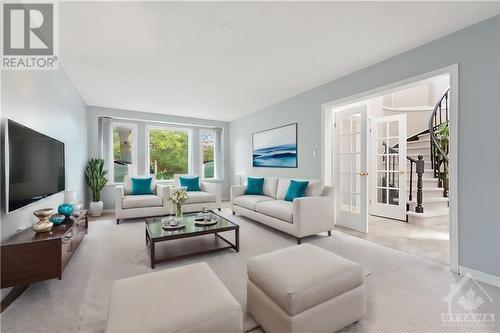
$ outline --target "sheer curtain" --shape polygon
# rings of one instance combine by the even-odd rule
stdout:
[[[112,155],[112,119],[108,117],[98,117],[98,135],[99,153],[99,157],[103,159],[106,169],[111,170],[113,166],[113,161],[110,159]]]
[[[215,154],[215,175],[214,175],[216,179],[223,179],[224,177],[223,154],[222,143],[223,137],[223,133],[222,128],[214,128],[215,136],[214,148]]]

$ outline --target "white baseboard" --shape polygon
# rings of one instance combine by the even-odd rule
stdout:
[[[491,274],[479,271],[463,266],[459,266],[459,274],[462,275],[469,273],[474,280],[494,286],[500,288],[500,276],[498,276]]]

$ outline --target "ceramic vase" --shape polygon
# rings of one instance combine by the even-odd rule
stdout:
[[[103,209],[103,202],[101,201],[97,201],[99,202],[90,202],[89,212],[91,216],[97,217],[102,215]]]
[[[32,213],[40,220],[32,226],[33,230],[38,233],[45,232],[46,232],[52,229],[53,225],[53,223],[49,221],[49,217],[53,214],[53,209],[51,208],[46,208],[42,209],[39,209]]]

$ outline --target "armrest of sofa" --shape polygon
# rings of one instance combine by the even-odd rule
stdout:
[[[230,195],[231,203],[232,203],[234,198],[244,195],[245,195],[246,190],[246,186],[244,185],[231,185],[230,190]]]
[[[309,197],[296,198],[293,202],[293,223],[298,225],[297,226],[298,237],[302,237],[332,230],[334,227],[335,217],[334,202],[332,194],[327,196]]]
[[[156,184],[156,194],[161,198],[162,198],[163,205],[165,208],[169,207],[170,185],[160,184]]]
[[[122,207],[124,195],[124,186],[122,185],[117,185],[115,188],[115,211],[117,211],[118,212],[122,210]]]
[[[219,208],[221,207],[222,195],[222,185],[221,183],[211,182],[206,182],[202,181],[201,184],[201,189],[203,192],[207,192],[215,195],[216,199],[216,202]]]

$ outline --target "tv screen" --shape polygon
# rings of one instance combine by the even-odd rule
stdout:
[[[34,202],[61,191],[65,190],[65,168],[64,143],[28,128],[8,119],[7,129],[8,137],[8,159],[6,162],[8,165],[8,211],[11,212]]]

